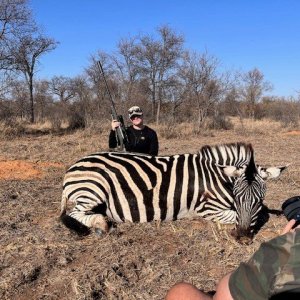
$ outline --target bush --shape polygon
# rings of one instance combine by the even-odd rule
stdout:
[[[171,123],[167,123],[169,124],[166,124],[159,126],[158,130],[159,134],[162,138],[168,139],[172,139],[181,138],[182,134],[181,135],[181,131],[178,125],[175,125]]]
[[[84,115],[84,113],[78,111],[74,111],[70,113],[69,118],[69,124],[68,128],[71,130],[80,129],[84,129],[86,127],[86,123]]]
[[[13,119],[8,119],[1,123],[0,124],[0,134],[4,137],[12,138],[13,137],[18,137],[24,134],[25,132],[25,124]]]
[[[282,123],[283,127],[293,127],[295,128],[299,126],[299,118],[300,104],[298,101],[290,100],[278,100],[276,101],[271,101],[262,103],[264,113],[265,113],[264,117],[267,117],[273,119],[271,120],[279,121]]]
[[[220,129],[227,130],[232,130],[234,126],[233,124],[225,115],[221,114],[216,114],[218,115],[214,115],[212,119],[208,122],[207,127],[209,129],[222,130]]]
[[[14,114],[11,108],[8,104],[4,102],[0,102],[0,120],[2,120],[6,121],[12,119],[14,116]]]
[[[61,130],[62,121],[60,117],[54,117],[50,119],[52,129],[56,132]]]

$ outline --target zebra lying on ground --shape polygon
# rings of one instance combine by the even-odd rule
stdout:
[[[152,156],[135,153],[113,152],[107,152],[92,154],[81,159],[68,169],[64,178],[61,211],[61,219],[65,225],[81,234],[88,234],[93,227],[96,231],[109,232],[108,219],[117,222],[149,222],[155,220],[174,220],[187,217],[198,216],[224,223],[236,223],[236,237],[252,236],[252,230],[257,221],[258,214],[261,209],[266,190],[265,180],[271,178],[277,178],[286,167],[279,167],[262,168],[254,163],[254,152],[251,144],[238,143],[213,146],[205,146],[196,154],[185,154],[169,156]],[[67,202],[71,202],[76,205],[67,216]]]

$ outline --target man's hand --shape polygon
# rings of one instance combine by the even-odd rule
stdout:
[[[282,235],[287,233],[290,232],[294,232],[295,230],[296,229],[292,227],[295,225],[296,221],[297,220],[291,219],[286,225],[283,230],[282,233]],[[297,228],[299,226],[298,224]]]
[[[117,130],[115,129],[118,128],[120,126],[120,122],[119,122],[116,120],[112,120],[111,126],[113,131]]]

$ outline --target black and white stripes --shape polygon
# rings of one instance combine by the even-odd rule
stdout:
[[[216,146],[204,146],[198,154],[186,154],[163,157],[157,157],[133,153],[107,152],[93,154],[83,158],[70,167],[65,176],[63,187],[62,206],[62,219],[68,227],[83,231],[94,228],[104,231],[109,231],[105,216],[116,222],[149,222],[155,220],[174,220],[191,216],[202,216],[209,219],[218,220],[223,223],[237,223],[238,228],[241,223],[244,230],[248,229],[256,220],[265,192],[264,178],[279,176],[278,168],[272,168],[272,174],[268,170],[255,166],[253,152],[251,145],[240,143]],[[74,207],[68,215],[66,215],[67,202],[73,203]]]

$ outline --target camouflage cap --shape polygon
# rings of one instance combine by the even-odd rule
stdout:
[[[138,106],[131,106],[133,107],[129,108],[128,112],[129,118],[132,118],[134,116],[142,116],[143,114],[143,113],[142,109]]]

